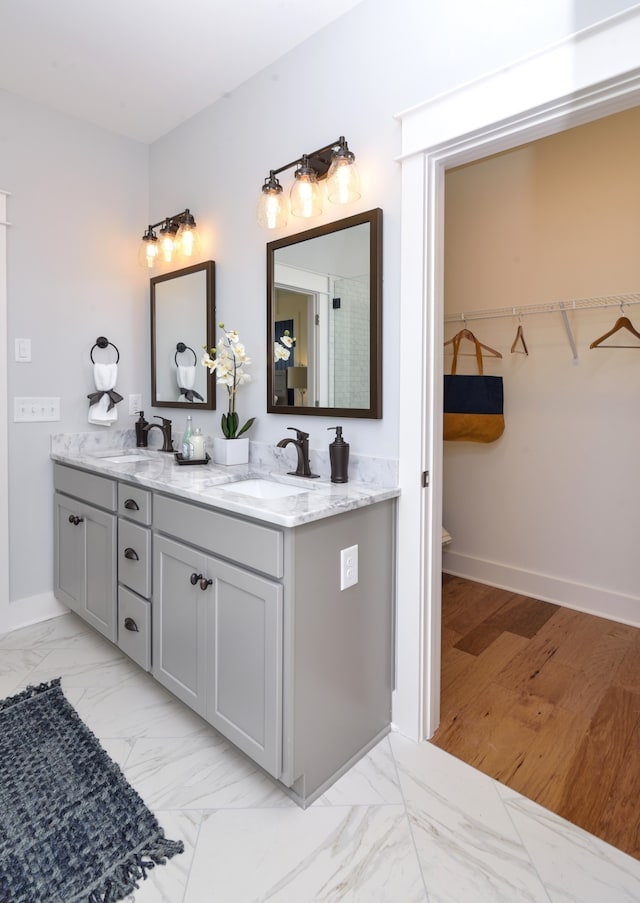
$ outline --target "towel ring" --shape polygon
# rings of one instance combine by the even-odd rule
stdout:
[[[117,347],[105,337],[101,336],[97,338],[95,343],[91,349],[90,354],[91,363],[95,363],[93,356],[93,352],[96,347],[103,349],[107,348],[110,344],[115,350],[117,354],[116,364],[118,363],[120,358],[120,353]]]
[[[188,350],[193,354],[194,358],[194,365],[197,364],[197,356],[194,350],[189,346],[182,342],[178,342],[176,346],[176,353],[174,357],[175,363],[178,367],[178,363],[177,359],[178,353],[182,353]]]

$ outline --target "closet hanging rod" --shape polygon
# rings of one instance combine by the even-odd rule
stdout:
[[[444,323],[465,322],[471,320],[501,318],[555,312],[562,312],[564,317],[568,311],[577,310],[605,308],[640,304],[640,293],[626,293],[617,295],[562,301],[557,301],[537,304],[490,309],[465,311],[466,312],[444,314]]]

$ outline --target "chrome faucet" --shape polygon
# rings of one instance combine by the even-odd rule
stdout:
[[[161,430],[163,438],[163,445],[160,450],[164,452],[175,452],[172,443],[172,421],[159,415],[153,415],[158,419],[162,420],[162,424],[147,424],[144,428],[144,433],[148,436],[149,431],[154,427]]]
[[[296,438],[290,437],[281,440],[277,443],[277,447],[283,448],[290,444],[295,445],[297,454],[298,464],[295,472],[289,472],[290,475],[312,478],[317,478],[320,476],[311,472],[309,456],[309,434],[292,427],[287,428],[296,431]]]

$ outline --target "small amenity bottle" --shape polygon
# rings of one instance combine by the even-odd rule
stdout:
[[[205,458],[205,441],[200,428],[196,428],[191,438],[191,442],[193,451],[193,460],[201,460]]]
[[[192,416],[188,415],[186,419],[186,428],[182,440],[182,456],[183,460],[191,460],[194,456],[194,452],[192,440],[193,433],[192,428]]]

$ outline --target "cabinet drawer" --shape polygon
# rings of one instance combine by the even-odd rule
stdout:
[[[54,485],[56,490],[83,500],[93,505],[111,511],[116,511],[116,482],[106,477],[99,476],[59,464],[54,464]]]
[[[147,597],[151,596],[151,534],[148,528],[119,519],[118,524],[118,580],[142,596]]]
[[[149,526],[151,523],[151,491],[123,483],[118,483],[118,514],[122,517]]]
[[[123,587],[119,587],[118,594],[118,645],[120,649],[146,671],[150,671],[151,665],[151,604]]]
[[[201,507],[158,494],[154,501],[154,529],[176,537],[186,543],[194,545],[204,550],[277,578],[283,577],[283,535],[281,530],[233,517],[216,510]]]

